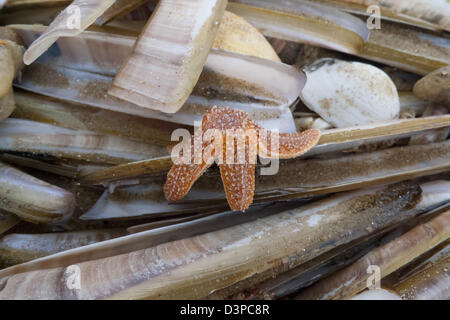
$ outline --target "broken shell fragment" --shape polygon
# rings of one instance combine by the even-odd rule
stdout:
[[[309,108],[317,113],[328,122],[339,128],[381,122],[398,118],[400,107],[399,97],[395,85],[385,72],[371,65],[355,62],[349,62],[324,58],[304,68],[307,77],[307,81],[301,95],[302,100]]]
[[[65,190],[33,177],[25,173],[6,164],[0,163],[0,208],[13,213],[25,220],[36,223],[40,222],[45,223],[58,223],[62,222],[71,216],[75,206],[75,200],[73,194]]]
[[[156,110],[166,113],[174,113],[180,109],[187,100],[199,78],[215,38],[221,18],[225,10],[227,0],[161,0],[138,39],[131,54],[124,63],[116,76],[108,93],[113,96],[145,108]]]
[[[450,66],[441,68],[430,73],[418,81],[415,85],[413,91],[416,96],[421,99],[434,102],[440,103],[444,103],[450,106]]]

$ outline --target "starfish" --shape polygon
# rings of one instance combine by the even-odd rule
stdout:
[[[175,202],[181,200],[189,191],[195,182],[214,162],[218,163],[228,203],[231,209],[235,211],[245,211],[253,201],[255,185],[255,167],[257,154],[266,158],[288,159],[297,157],[309,151],[318,141],[320,137],[320,130],[312,129],[295,133],[276,133],[263,129],[252,121],[246,112],[229,108],[214,107],[203,116],[200,135],[195,134],[190,143],[191,156],[187,155],[188,163],[175,163],[168,174],[164,189],[165,197],[170,201]],[[242,132],[255,134],[245,136],[243,143],[244,149],[238,149],[239,144],[238,140],[243,136]],[[195,154],[202,156],[195,161]],[[232,137],[229,132],[238,132]],[[200,137],[201,139],[199,143],[194,142]]]

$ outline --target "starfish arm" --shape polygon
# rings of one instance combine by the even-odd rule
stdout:
[[[185,164],[174,164],[169,172],[167,176],[166,182],[164,186],[164,193],[167,200],[174,202],[181,200],[188,193],[192,186],[199,177],[213,164],[214,160],[212,155],[205,155],[209,157],[205,160],[202,156],[201,163],[195,163],[194,152],[194,148],[192,145],[192,152],[191,163]]]
[[[307,152],[318,143],[320,136],[320,130],[316,129],[310,129],[302,132],[292,133],[272,133],[264,129],[260,129],[259,140],[258,138],[259,147],[258,151],[260,156],[268,158],[288,159],[295,158]],[[278,142],[274,140],[272,135],[278,136]]]
[[[251,204],[253,200],[255,185],[255,164],[244,163],[246,164],[223,164],[219,165],[222,179],[228,203],[233,211],[245,211]]]

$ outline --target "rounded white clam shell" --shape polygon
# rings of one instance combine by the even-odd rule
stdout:
[[[324,119],[336,127],[347,127],[379,122],[397,118],[400,110],[400,104],[397,90],[393,82],[385,72],[371,65],[357,62],[349,62],[332,59],[321,59],[304,69],[307,76],[307,82],[300,96],[305,104]]]

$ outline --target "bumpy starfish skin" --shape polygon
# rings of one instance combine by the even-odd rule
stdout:
[[[228,202],[232,210],[239,211],[245,211],[253,201],[255,185],[255,167],[257,152],[262,157],[285,159],[298,157],[311,149],[318,141],[320,137],[320,130],[313,129],[298,133],[288,134],[284,133],[273,136],[271,132],[260,127],[248,118],[247,113],[236,109],[215,107],[205,114],[202,121],[203,142],[199,144],[202,150],[194,150],[194,139],[191,139],[191,164],[174,164],[168,174],[164,190],[166,198],[171,201],[178,201],[186,195],[196,180],[211,166],[214,161],[218,162]],[[237,149],[235,145],[234,163],[229,163],[226,157],[227,143],[226,145],[227,130],[254,130],[256,140],[249,139],[245,141],[245,151],[243,161],[239,161]],[[195,153],[202,152],[212,144],[216,147],[214,138],[210,136],[206,139],[206,132],[210,129],[216,129],[222,137],[222,151],[214,149],[211,155],[207,153],[199,164],[194,162]],[[257,148],[254,153],[252,147]],[[258,144],[253,147],[251,143]]]

